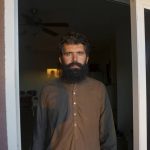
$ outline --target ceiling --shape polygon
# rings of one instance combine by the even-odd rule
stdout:
[[[87,35],[94,46],[94,47],[98,48],[99,45],[113,37],[119,25],[125,20],[130,18],[129,6],[125,4],[112,1],[113,0],[91,0],[93,1],[87,0],[52,0],[19,0],[19,29],[20,35],[19,33],[20,48],[21,50],[44,51],[51,50],[55,50],[58,44],[60,36],[71,30],[81,32]],[[69,27],[46,27],[51,30],[56,32],[60,35],[54,36],[44,33],[39,26],[29,25],[25,25],[26,21],[22,14],[31,15],[31,10],[36,10],[36,15],[41,18],[43,22],[64,22],[69,24]]]

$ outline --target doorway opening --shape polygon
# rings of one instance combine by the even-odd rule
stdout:
[[[57,1],[53,2],[42,2],[42,6],[40,0],[34,0],[30,1],[24,0],[19,2],[19,53],[20,87],[20,101],[21,123],[22,150],[29,150],[32,143],[32,135],[34,118],[37,102],[39,98],[40,91],[47,81],[51,79],[51,78],[47,76],[47,68],[57,68],[58,64],[58,57],[57,48],[60,37],[62,35],[69,31],[76,31],[81,32],[87,35],[91,41],[92,49],[89,65],[90,71],[89,76],[102,81],[106,86],[109,94],[113,112],[117,134],[118,144],[118,150],[133,150],[133,133],[132,100],[132,73],[131,50],[130,16],[130,6],[125,4],[103,0],[94,0],[91,5],[91,1],[82,1],[77,0],[75,4],[73,1],[64,2],[62,1],[58,3]]]

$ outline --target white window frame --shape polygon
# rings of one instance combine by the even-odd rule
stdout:
[[[147,125],[146,104],[146,76],[145,53],[145,40],[144,17],[144,9],[150,9],[150,0],[130,0],[131,12],[131,20],[132,42],[132,50],[133,84],[133,107],[134,141],[134,150],[147,150]],[[5,87],[6,95],[6,112],[7,128],[8,146],[8,150],[21,150],[20,122],[19,87],[19,63],[18,58],[19,60],[18,53],[18,0],[4,0],[5,4],[5,75],[6,89]]]

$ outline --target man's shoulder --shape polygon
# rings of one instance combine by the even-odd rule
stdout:
[[[104,83],[96,79],[89,77],[87,77],[87,83],[91,84],[96,86],[105,87]]]
[[[50,85],[55,85],[60,84],[61,80],[59,78],[55,78],[53,79],[52,79],[47,82],[47,86]]]
[[[43,90],[46,91],[52,89],[56,89],[54,88],[61,87],[59,86],[63,83],[57,78],[55,79],[53,79],[51,80],[44,84],[46,85],[43,86]]]

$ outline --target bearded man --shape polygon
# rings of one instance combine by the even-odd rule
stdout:
[[[88,64],[90,48],[89,43],[86,37],[82,34],[74,32],[72,32],[62,37],[59,46],[60,55],[59,57],[59,61],[61,65],[62,73],[60,78],[52,80],[46,87],[44,87],[41,93],[40,99],[37,111],[36,125],[33,137],[33,143],[32,150],[117,150],[116,137],[112,113],[110,104],[107,92],[105,87],[103,83],[94,79],[88,77]]]

